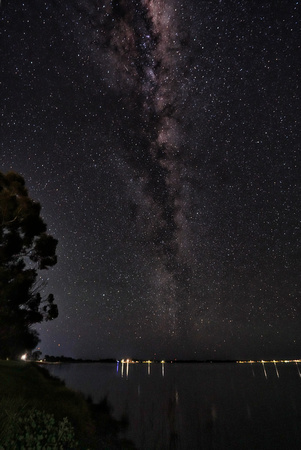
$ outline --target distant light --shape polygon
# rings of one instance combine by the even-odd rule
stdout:
[[[25,361],[27,356],[26,352],[25,355],[24,353],[21,357],[21,360]]]

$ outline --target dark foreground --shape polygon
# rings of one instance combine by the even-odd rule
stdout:
[[[48,371],[30,363],[9,361],[0,361],[0,449],[10,450],[20,448],[46,448],[53,449],[57,448],[102,449],[131,449],[135,447],[129,442],[119,438],[119,433],[126,429],[127,424],[125,419],[118,421],[112,418],[109,407],[105,399],[96,405],[82,395],[66,388],[63,382],[56,378],[49,375]]]

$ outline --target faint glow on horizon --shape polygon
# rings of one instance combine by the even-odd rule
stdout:
[[[263,364],[270,363],[296,363],[296,364],[301,362],[301,359],[293,359],[291,360],[242,360],[236,361],[237,363],[242,364],[248,364],[259,363]]]

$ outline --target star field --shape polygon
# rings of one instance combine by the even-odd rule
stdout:
[[[300,5],[298,1],[253,2],[243,1],[118,0],[36,1],[27,2],[7,0],[1,3],[1,134],[0,171],[14,170],[24,175],[31,197],[42,203],[42,214],[50,233],[59,240],[57,265],[42,276],[48,279],[48,290],[54,294],[59,308],[59,319],[38,326],[42,353],[78,357],[153,357],[154,353],[163,358],[297,358],[301,342],[300,320]]]

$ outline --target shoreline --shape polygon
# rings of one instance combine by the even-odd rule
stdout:
[[[126,420],[115,420],[109,413],[110,408],[105,398],[98,404],[94,404],[82,394],[66,387],[63,381],[49,373],[46,368],[34,363],[19,361],[0,361],[0,443],[9,442],[9,448],[18,448],[19,440],[38,439],[35,428],[40,428],[40,436],[44,435],[45,443],[45,449],[49,443],[47,439],[62,438],[62,428],[65,432],[66,439],[73,435],[79,449],[97,449],[107,445],[114,449],[122,448],[127,449],[135,449],[134,444],[120,437],[121,432],[126,429]],[[25,432],[25,427],[22,423],[26,424],[27,428],[32,428],[32,434]],[[34,448],[39,442],[30,442],[30,447]],[[76,448],[67,444],[63,448]],[[53,423],[51,430],[48,425]]]

